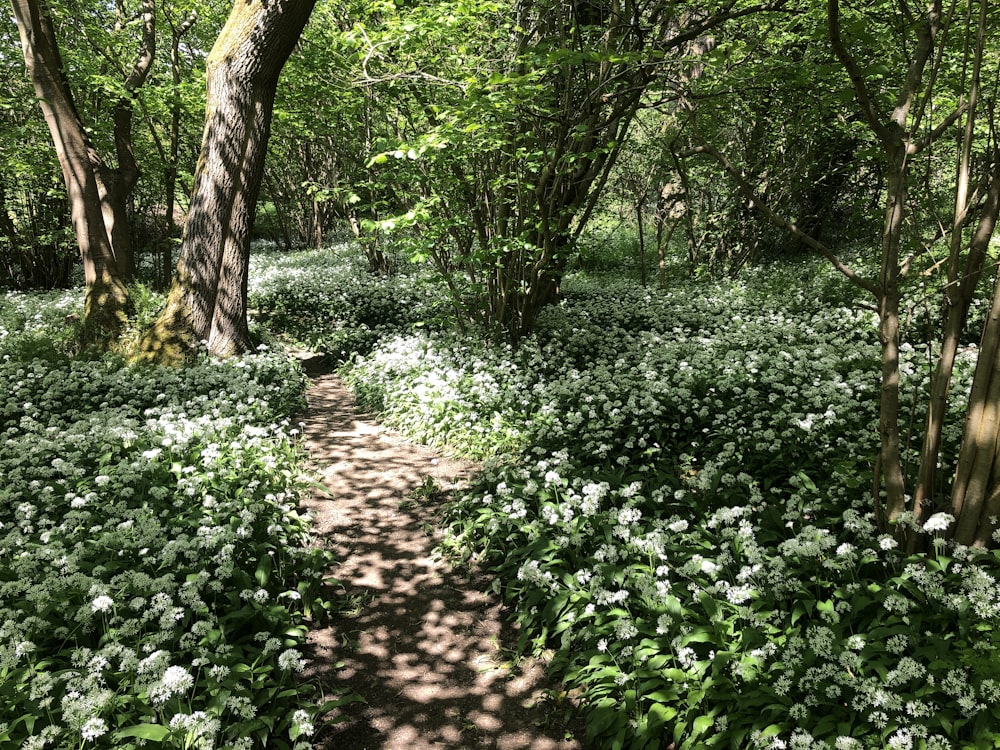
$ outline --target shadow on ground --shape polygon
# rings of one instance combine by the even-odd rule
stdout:
[[[311,459],[325,486],[309,500],[320,542],[333,550],[340,562],[331,573],[339,579],[352,608],[335,618],[331,626],[311,634],[315,675],[330,692],[354,691],[368,702],[346,706],[333,717],[341,722],[325,727],[317,737],[317,747],[342,750],[424,750],[429,748],[519,750],[579,750],[580,745],[565,722],[568,706],[552,699],[539,664],[513,664],[505,659],[515,635],[503,625],[502,607],[495,599],[482,593],[489,586],[484,579],[472,580],[432,554],[439,539],[442,493],[416,492],[431,476],[437,488],[453,489],[474,470],[474,465],[436,456],[430,450],[405,441],[356,411],[351,393],[315,361],[305,363],[313,381],[307,411],[301,415]]]

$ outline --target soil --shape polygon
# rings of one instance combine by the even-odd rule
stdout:
[[[352,394],[337,377],[326,370],[321,359],[300,355],[312,380],[308,393],[308,409],[300,416],[312,464],[323,484],[306,503],[314,518],[318,542],[332,550],[339,562],[330,573],[340,581],[342,600],[350,605],[325,627],[310,633],[312,674],[329,696],[354,692],[366,700],[339,708],[313,739],[321,750],[581,750],[579,727],[572,723],[569,704],[556,687],[546,682],[542,663],[512,657],[517,633],[508,625],[500,599],[487,594],[491,580],[481,571],[457,570],[434,552],[442,537],[442,505],[477,469],[474,464],[441,455],[406,440],[357,410]]]

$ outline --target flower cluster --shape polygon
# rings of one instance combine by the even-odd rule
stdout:
[[[264,351],[223,362],[203,358],[182,369],[129,366],[113,356],[92,360],[6,359],[0,363],[0,551],[0,688],[8,718],[0,734],[10,747],[49,748],[165,746],[202,749],[265,746],[271,737],[295,741],[317,714],[307,688],[294,677],[305,666],[301,650],[310,613],[328,604],[317,597],[330,560],[310,543],[309,519],[298,511],[301,454],[288,415],[302,404],[304,376],[286,356]]]
[[[357,352],[367,352],[380,339],[434,319],[435,290],[423,277],[402,274],[384,278],[371,274],[355,246],[342,246],[292,254],[260,254],[252,257],[250,302],[269,326],[294,340],[298,344],[320,352],[338,361],[345,360]]]
[[[544,311],[537,332],[516,349],[483,346],[463,337],[426,333],[392,336],[349,366],[347,376],[361,397],[408,434],[476,455],[501,458],[453,512],[449,548],[453,554],[480,558],[497,570],[530,642],[555,648],[555,664],[589,704],[589,735],[607,746],[638,744],[670,732],[678,746],[805,748],[962,747],[988,736],[1000,714],[989,701],[999,677],[991,634],[1000,623],[1000,566],[993,556],[947,546],[942,536],[954,519],[940,513],[927,520],[923,531],[938,536],[934,555],[906,557],[891,536],[877,534],[866,491],[875,444],[878,355],[872,313],[846,306],[817,311],[806,295],[763,284],[695,281],[655,294],[632,286],[574,280],[566,284],[564,304]],[[904,403],[920,406],[928,353],[921,345],[903,345]],[[954,462],[960,417],[952,413],[945,437],[944,463]],[[955,378],[967,384],[974,360],[964,359]]]

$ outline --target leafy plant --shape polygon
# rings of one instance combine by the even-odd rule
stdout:
[[[300,450],[287,416],[302,405],[304,376],[284,355],[263,351],[223,363],[203,359],[183,369],[130,367],[111,355],[93,360],[5,359],[0,365],[0,466],[5,479],[0,505],[0,691],[5,709],[0,741],[20,748],[54,747],[306,748],[318,716],[331,708],[313,703],[313,686],[301,679],[307,624],[332,606],[327,594],[328,555],[311,545],[309,518],[296,509],[302,485]]]
[[[559,307],[544,311],[536,332],[516,349],[477,346],[469,339],[422,334],[391,338],[346,368],[347,377],[399,428],[420,438],[498,460],[451,512],[449,553],[489,566],[520,621],[523,649],[552,649],[552,667],[581,698],[589,741],[596,747],[901,748],[990,747],[996,720],[994,696],[1000,684],[995,639],[1000,559],[943,541],[949,518],[934,516],[934,554],[906,556],[891,537],[877,532],[867,498],[877,393],[871,374],[878,357],[871,313],[847,306],[817,312],[810,292],[793,292],[782,274],[758,272],[746,282],[676,281],[667,293],[653,293],[625,284],[572,280]],[[918,410],[928,360],[920,343],[903,346],[903,366],[914,389],[904,400]],[[818,273],[814,280],[828,298],[851,299]],[[945,456],[953,462],[959,435],[951,431]],[[958,376],[968,381],[972,362],[965,360]]]

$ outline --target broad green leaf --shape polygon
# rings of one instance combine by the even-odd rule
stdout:
[[[119,740],[129,738],[141,739],[154,742],[162,742],[170,733],[169,728],[158,724],[141,724],[119,730],[114,733],[115,739]]]

